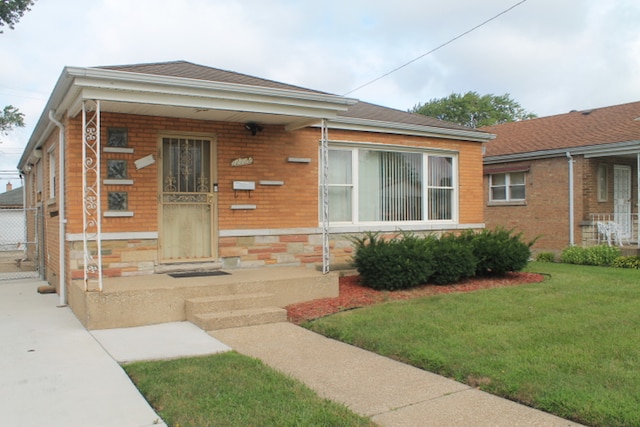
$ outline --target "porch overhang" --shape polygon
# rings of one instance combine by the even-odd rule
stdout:
[[[329,126],[332,129],[387,133],[439,138],[454,138],[459,140],[463,140],[483,143],[495,139],[496,135],[485,132],[476,131],[472,129],[467,130],[453,129],[442,127],[435,127],[405,123],[391,122],[364,119],[349,117],[338,117],[330,121]]]
[[[36,126],[18,166],[23,169],[31,152],[42,144],[54,127],[47,114],[54,110],[56,119],[61,119],[63,115],[74,117],[81,112],[83,102],[89,100],[100,100],[102,112],[114,112],[128,114],[244,123],[253,122],[269,125],[282,125],[289,131],[308,126],[321,124],[323,119],[332,120],[358,101],[352,98],[310,91],[275,88],[174,77],[153,75],[103,69],[66,67],[63,71]]]

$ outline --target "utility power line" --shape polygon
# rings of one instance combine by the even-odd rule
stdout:
[[[483,26],[503,15],[527,1],[528,0],[521,0],[521,1],[504,10],[496,15],[488,19],[468,30],[451,39],[446,42],[427,52],[409,61],[378,77],[343,94],[345,96],[350,94],[388,76],[434,52],[450,44],[466,35]]]

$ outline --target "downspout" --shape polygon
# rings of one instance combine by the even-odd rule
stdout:
[[[569,241],[570,246],[575,246],[574,233],[574,173],[573,166],[574,160],[570,153],[571,152],[566,151],[566,156],[568,160],[568,176],[569,182],[568,186],[569,208]]]
[[[65,238],[66,230],[65,197],[66,199],[65,182],[65,129],[62,123],[55,119],[54,110],[49,110],[49,118],[59,129],[59,140],[58,144],[59,158],[59,180],[59,234],[59,275],[60,289],[58,306],[62,307],[67,305],[66,272]]]
[[[638,218],[639,218],[637,222],[637,247],[640,248],[640,157],[640,153],[637,153],[636,166],[637,164],[637,199],[636,206],[639,207],[637,210]]]

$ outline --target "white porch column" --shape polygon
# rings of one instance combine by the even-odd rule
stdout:
[[[82,155],[83,163],[82,167],[83,189],[83,240],[84,262],[84,290],[95,290],[102,291],[103,287],[102,277],[101,230],[101,203],[100,168],[101,161],[100,150],[100,101],[83,101],[82,108],[83,134]],[[91,247],[89,242],[95,242],[95,246]],[[96,256],[91,252],[94,248]]]
[[[637,247],[640,248],[640,151],[637,155],[636,163],[637,165],[637,195],[636,204],[638,208],[636,215],[637,220],[636,229],[636,233]]]
[[[329,234],[329,193],[328,186],[329,166],[328,143],[328,132],[326,119],[323,119],[321,126],[321,163],[322,167],[321,176],[322,218],[322,231],[323,261],[322,270],[324,274],[328,273],[330,269],[330,257]]]

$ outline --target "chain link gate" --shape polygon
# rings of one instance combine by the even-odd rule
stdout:
[[[42,235],[40,216],[40,211],[36,208],[23,209],[18,208],[14,209],[0,209],[0,280],[31,278],[40,278],[39,271],[40,248],[38,244]]]

